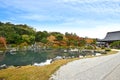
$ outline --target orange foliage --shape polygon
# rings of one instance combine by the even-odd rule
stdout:
[[[94,40],[90,38],[87,38],[85,39],[86,43],[91,44]]]
[[[50,42],[54,42],[55,38],[56,40],[55,36],[51,35],[46,39]]]
[[[64,41],[54,41],[54,44],[58,46],[67,46],[67,43]]]
[[[4,37],[0,37],[0,44],[4,46],[0,46],[3,47],[7,48],[6,45],[6,39]]]
[[[63,40],[61,41],[57,41],[55,36],[53,35],[49,35],[51,36],[47,37],[48,42],[47,45],[50,45],[55,47],[62,46],[76,46],[76,45],[80,46],[85,44],[84,41],[88,44],[91,44],[94,40],[90,38],[83,38],[76,35],[69,35],[63,36]]]

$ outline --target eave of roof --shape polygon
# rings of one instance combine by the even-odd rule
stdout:
[[[108,32],[105,38],[101,40],[97,40],[100,42],[106,42],[119,41],[120,39],[120,31],[117,31],[113,32]]]

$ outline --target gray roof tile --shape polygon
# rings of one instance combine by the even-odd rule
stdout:
[[[120,40],[120,31],[116,31],[114,32],[108,32],[106,36],[102,41],[113,41]]]

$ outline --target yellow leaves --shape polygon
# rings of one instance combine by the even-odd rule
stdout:
[[[28,46],[28,43],[26,42],[24,42],[20,44],[21,48],[23,46]]]
[[[85,39],[86,43],[91,44],[94,40],[90,38],[87,38]]]
[[[46,39],[50,42],[54,42],[56,40],[55,36],[51,35]]]

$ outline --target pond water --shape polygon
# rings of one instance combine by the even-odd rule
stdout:
[[[9,67],[7,66],[18,66],[33,65],[42,65],[47,64],[53,59],[54,61],[57,57],[57,59],[64,58],[69,58],[78,57],[79,55],[79,54],[77,51],[76,53],[70,52],[64,52],[64,50],[62,49],[50,49],[46,50],[44,49],[42,50],[35,50],[37,51],[32,50],[20,51],[10,52],[6,51],[2,53],[1,51],[0,54],[0,68],[5,66]]]
[[[0,54],[0,67],[1,65],[12,66],[20,66],[29,65],[33,65],[35,63],[40,63],[44,62],[48,59],[51,59],[57,56],[58,54],[59,56],[62,52],[59,50],[44,50],[40,51],[36,51],[38,52],[32,51],[19,51],[11,53],[10,52],[6,52],[2,54]]]

